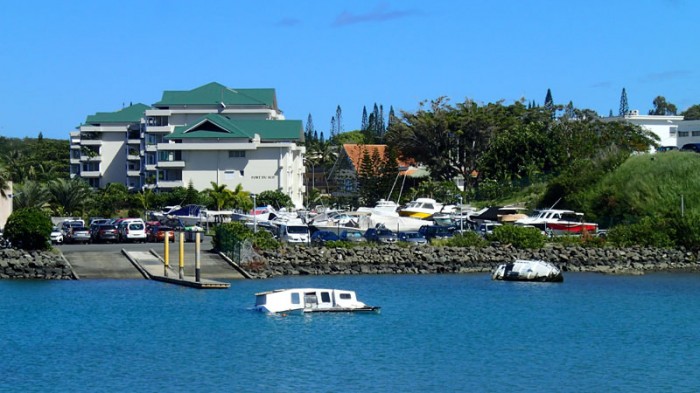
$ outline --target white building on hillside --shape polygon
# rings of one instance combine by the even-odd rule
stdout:
[[[637,125],[653,133],[659,137],[659,146],[667,147],[670,146],[681,148],[685,143],[700,142],[700,132],[690,130],[694,127],[700,131],[700,127],[691,125],[694,121],[684,121],[683,116],[671,115],[640,115],[638,110],[632,110],[628,115],[612,117],[602,118],[603,121],[622,121]],[[695,139],[691,140],[690,134],[697,134]],[[650,147],[650,151],[655,150]]]
[[[165,91],[160,101],[149,107],[141,104],[108,114],[102,113],[89,117],[79,131],[71,134],[71,174],[87,179],[93,187],[103,187],[112,182],[122,183],[135,190],[146,188],[165,190],[192,185],[199,191],[211,187],[211,182],[233,189],[240,183],[245,190],[255,193],[270,190],[278,190],[289,195],[296,207],[301,207],[304,199],[304,147],[296,144],[303,141],[303,126],[300,120],[286,120],[278,108],[274,89],[231,89],[217,83],[211,83],[189,91]]]

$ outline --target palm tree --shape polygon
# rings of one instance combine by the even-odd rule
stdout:
[[[228,190],[226,184],[222,184],[220,185],[215,182],[210,182],[212,188],[205,190],[212,199],[217,210],[222,210],[233,202],[233,196],[230,190]]]
[[[28,175],[28,167],[26,164],[26,158],[23,153],[17,150],[13,150],[8,153],[4,155],[4,160],[7,166],[8,170],[10,174],[10,180],[16,183],[20,183],[27,179]]]
[[[50,192],[40,183],[28,180],[16,186],[13,198],[13,209],[30,208],[35,208],[44,210],[48,210],[50,206],[49,202],[51,198]]]
[[[142,208],[146,211],[150,210],[150,206],[154,195],[151,189],[149,188],[143,190],[136,194],[136,198],[140,203]]]
[[[86,202],[90,199],[91,193],[89,187],[84,181],[76,180],[56,179],[48,183],[48,191],[55,207],[62,210],[64,214],[73,215],[78,212],[82,212]]]

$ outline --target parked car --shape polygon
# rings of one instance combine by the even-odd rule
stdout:
[[[66,220],[62,222],[61,226],[61,230],[63,234],[65,239],[71,230],[72,228],[79,227],[84,227],[85,225],[84,221],[82,220]]]
[[[340,234],[340,240],[342,241],[355,242],[365,242],[368,240],[367,239],[363,237],[362,233],[355,231],[342,231]]]
[[[492,234],[494,229],[498,226],[501,226],[502,224],[494,222],[483,222],[485,223],[478,224],[478,225],[475,231],[478,235],[484,236]]]
[[[365,232],[364,237],[369,241],[387,244],[392,244],[397,242],[398,238],[396,234],[392,231],[386,228],[381,227],[379,228],[370,228]]]
[[[152,226],[148,232],[147,237],[147,241],[152,242],[164,242],[167,235],[169,242],[175,242],[175,233],[174,228],[167,226]]]
[[[454,227],[435,225],[424,225],[419,229],[419,233],[421,234],[429,241],[433,239],[444,239],[449,238],[454,236]]]
[[[428,243],[428,240],[420,233],[416,231],[411,231],[409,232],[399,232],[398,237],[399,241],[409,243],[413,245],[424,245]]]
[[[689,151],[693,152],[700,153],[700,143],[689,143],[682,146],[681,151]]]
[[[664,152],[678,150],[678,147],[676,146],[660,146],[656,148],[656,152]]]
[[[64,240],[63,232],[56,226],[54,226],[50,234],[50,239],[52,244],[62,244]]]
[[[93,242],[115,242],[119,241],[119,234],[118,230],[116,226],[112,224],[97,224],[99,225],[94,225],[92,230],[91,230]]]
[[[90,229],[86,227],[82,226],[83,227],[72,227],[67,234],[64,239],[66,243],[90,243],[92,239],[91,238]]]
[[[335,233],[331,231],[325,230],[318,230],[311,235],[311,241],[310,239],[311,244],[319,246],[325,245],[324,244],[329,241],[339,241],[340,237]]]
[[[146,242],[146,232],[145,223],[140,219],[123,219],[119,224],[118,228],[120,241],[124,242],[135,241]]]

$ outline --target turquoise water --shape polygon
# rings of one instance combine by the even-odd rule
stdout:
[[[700,392],[700,274],[652,274],[644,276],[611,276],[569,273],[562,284],[539,284],[492,282],[487,275],[429,275],[290,277],[269,280],[233,281],[231,289],[202,291],[142,280],[24,281],[0,281],[0,391],[25,392],[151,392],[232,391],[263,392],[662,392]],[[251,312],[255,292],[277,288],[306,286],[354,289],[367,304],[383,306],[381,315],[325,315],[274,317]]]

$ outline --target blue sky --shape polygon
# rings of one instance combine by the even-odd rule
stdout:
[[[287,118],[305,121],[310,113],[317,130],[327,132],[338,105],[342,107],[344,131],[360,128],[363,105],[370,111],[375,103],[401,111],[415,111],[421,101],[446,96],[455,104],[469,98],[484,103],[505,100],[506,105],[521,98],[542,104],[549,87],[557,105],[573,101],[575,107],[592,109],[605,116],[612,110],[617,115],[622,87],[626,88],[630,108],[646,114],[659,94],[682,110],[700,102],[700,57],[696,19],[700,12],[700,2],[687,0],[591,1],[343,1],[141,1],[122,0],[118,1],[61,1],[5,2],[0,13],[0,135],[11,137],[43,137],[64,139],[91,113],[117,111],[130,103],[151,104],[160,100],[163,90],[189,90],[214,81],[235,88],[276,88],[279,105]]]

